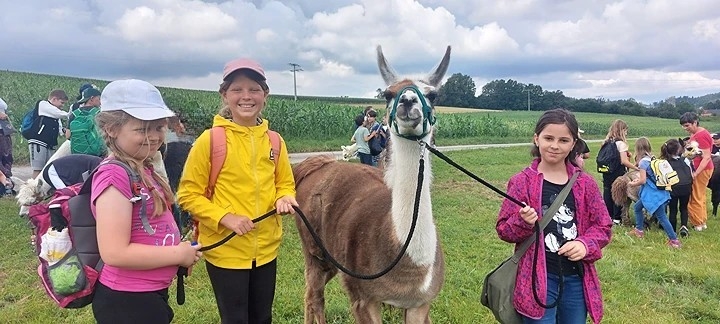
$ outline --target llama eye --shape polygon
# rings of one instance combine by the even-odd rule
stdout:
[[[433,91],[434,92],[429,92],[426,96],[426,97],[430,102],[434,102],[437,97],[437,93]]]
[[[395,99],[395,93],[389,90],[385,90],[385,92],[383,92],[383,96],[385,97],[385,101],[389,101]]]

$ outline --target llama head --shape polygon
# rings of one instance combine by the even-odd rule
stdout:
[[[34,179],[28,179],[26,183],[18,178],[12,177],[12,179],[15,183],[19,185],[19,189],[17,191],[17,195],[16,197],[18,205],[23,206],[29,206],[37,203],[43,200],[48,194],[45,189],[45,187],[50,187],[46,185],[44,187],[44,182],[40,176]]]
[[[689,137],[685,137],[687,138],[680,139],[680,144],[685,148],[683,154],[682,152],[682,156],[687,158],[692,159],[698,156],[702,156],[702,151],[703,150],[699,149],[699,145],[697,141],[690,141]]]
[[[389,65],[379,45],[377,51],[377,60],[380,73],[387,86],[384,95],[387,101],[388,126],[395,135],[413,140],[420,139],[432,134],[435,118],[433,102],[436,97],[439,86],[448,68],[451,49],[449,45],[439,65],[423,80],[398,79],[394,71]]]

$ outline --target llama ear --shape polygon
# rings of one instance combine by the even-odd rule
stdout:
[[[444,76],[447,71],[449,66],[449,62],[451,51],[451,46],[447,46],[446,51],[441,61],[432,73],[429,75],[428,80],[429,84],[436,87],[440,84]]]
[[[377,47],[377,61],[380,72],[383,79],[387,86],[397,83],[397,77],[394,71],[389,65],[383,53],[380,44]]]

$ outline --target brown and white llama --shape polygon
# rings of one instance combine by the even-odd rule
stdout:
[[[426,80],[397,79],[378,45],[377,56],[380,72],[387,86],[388,111],[392,111],[389,123],[391,147],[389,163],[384,173],[376,168],[356,163],[347,163],[323,156],[310,158],[294,167],[297,191],[297,201],[332,256],[342,265],[353,272],[368,275],[377,273],[386,268],[400,252],[411,228],[419,168],[423,148],[418,144],[417,139],[431,142],[434,120],[431,102],[449,64],[450,46],[439,64]],[[440,291],[444,280],[444,258],[433,217],[430,191],[431,181],[430,152],[425,152],[423,180],[416,227],[407,250],[395,267],[382,277],[370,280],[358,279],[341,272],[340,280],[350,299],[352,312],[357,323],[381,323],[381,303],[404,309],[404,323],[430,323],[430,305]],[[324,291],[326,283],[338,273],[338,269],[328,261],[313,240],[305,226],[298,217],[296,221],[301,238],[305,260],[305,323],[326,323]]]

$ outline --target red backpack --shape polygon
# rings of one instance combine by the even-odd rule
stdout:
[[[91,303],[96,283],[103,265],[97,244],[96,223],[90,207],[90,196],[93,176],[100,166],[110,163],[122,166],[127,172],[134,197],[130,200],[142,204],[140,217],[144,228],[150,235],[155,231],[150,227],[145,208],[147,196],[140,194],[141,179],[139,175],[123,162],[113,159],[104,161],[90,173],[89,177],[82,183],[75,184],[55,191],[49,201],[31,206],[29,210],[29,220],[33,226],[34,246],[39,262],[38,273],[47,294],[62,308],[81,308]]]

